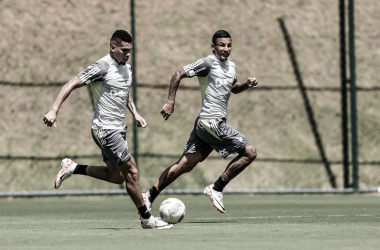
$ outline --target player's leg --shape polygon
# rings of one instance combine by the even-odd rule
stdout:
[[[227,158],[238,153],[240,154],[232,160],[228,165],[226,169],[218,179],[216,182],[206,187],[204,192],[210,199],[213,205],[219,212],[224,213],[225,209],[223,203],[223,189],[229,182],[231,180],[244,170],[257,156],[256,149],[251,145],[246,137],[238,131],[225,123],[226,119],[216,119],[214,120],[202,120],[197,132],[200,138],[211,145],[223,158]]]
[[[201,160],[202,162],[202,155],[199,151],[194,153],[189,153],[182,156],[177,163],[167,168],[161,175],[157,181],[154,186],[155,186],[158,192],[160,192],[164,189],[180,176],[185,173],[190,172]]]
[[[169,229],[173,227],[172,225],[152,216],[146,206],[143,199],[139,183],[138,170],[135,161],[132,156],[129,159],[117,167],[119,169],[123,176],[126,184],[126,188],[127,192],[131,198],[135,205],[138,210],[141,217],[141,226],[145,229]]]
[[[152,204],[162,190],[163,190],[180,176],[185,173],[190,172],[203,158],[201,152],[196,152],[194,153],[190,153],[182,155],[178,162],[177,162],[163,171],[159,178],[156,182],[148,192],[142,194],[143,198],[148,210],[151,210]]]
[[[79,164],[75,162],[68,158],[63,159],[61,163],[61,168],[56,176],[54,184],[55,189],[58,189],[61,185],[63,181],[67,179],[73,175],[87,175],[94,178],[110,182],[116,184],[123,184],[124,180],[123,176],[117,168],[113,166],[109,160],[103,154],[103,159],[106,165],[107,166],[97,166],[85,165]]]
[[[256,150],[249,142],[244,149],[240,151],[238,156],[236,157],[230,162],[225,170],[216,182],[206,187],[204,193],[209,196],[211,201],[216,208],[219,212],[224,213],[225,209],[223,203],[223,190],[228,183],[239,174],[248,166],[253,162],[257,155]]]
[[[240,151],[238,156],[236,157],[230,162],[225,170],[219,178],[214,183],[210,185],[205,188],[204,192],[210,199],[213,205],[219,212],[223,213],[226,211],[223,202],[223,190],[228,183],[239,174],[248,166],[253,162],[257,155],[256,150],[249,142],[244,149]]]
[[[165,188],[175,180],[181,175],[185,173],[189,172],[200,162],[206,159],[213,150],[213,148],[209,145],[200,139],[196,132],[196,128],[199,123],[199,118],[195,122],[194,127],[187,142],[182,156],[178,162],[168,168],[162,173],[157,181],[148,192],[144,193],[143,197],[149,210],[151,209],[153,201],[154,201],[161,191]]]
[[[248,143],[244,149],[240,151],[238,156],[233,159],[228,165],[225,170],[222,174],[219,179],[220,181],[215,182],[214,187],[214,189],[221,192],[228,183],[230,181],[234,178],[239,174],[256,159],[257,155],[257,154],[255,147]]]
[[[125,180],[126,184],[126,189],[129,195],[136,206],[138,208],[143,206],[144,202],[142,197],[140,188],[139,184],[138,171],[134,158],[131,156],[127,161],[123,163],[119,166],[117,168],[123,176]]]
[[[120,170],[113,166],[109,160],[105,161],[106,166],[92,166],[88,165],[87,167],[85,166],[82,167],[87,169],[85,171],[87,175],[97,179],[103,180],[112,183],[116,184],[120,184],[124,183],[124,178]],[[78,170],[78,174],[80,174],[79,172]]]
[[[126,189],[139,212],[141,221],[141,226],[145,229],[167,229],[172,228],[172,225],[168,224],[157,218],[153,217],[147,209],[142,197],[138,177],[138,170],[135,162],[128,149],[128,145],[126,139],[126,130],[102,130],[100,141],[102,152],[110,161],[110,167],[115,166],[122,174],[126,184]]]

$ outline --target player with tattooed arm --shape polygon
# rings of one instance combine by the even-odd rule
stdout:
[[[232,39],[228,32],[220,30],[213,35],[211,47],[213,52],[208,56],[177,70],[172,76],[169,89],[168,101],[163,107],[161,111],[162,116],[166,120],[170,117],[174,110],[176,92],[182,79],[197,76],[199,81],[202,98],[202,105],[195,123],[182,155],[176,163],[165,170],[149,191],[143,194],[147,208],[151,209],[152,204],[161,191],[184,173],[190,172],[198,163],[204,161],[214,149],[225,159],[236,154],[238,154],[227,166],[225,170],[215,182],[204,189],[204,193],[209,197],[214,207],[221,213],[225,213],[225,208],[223,204],[223,189],[228,183],[254,161],[257,155],[256,150],[249,142],[245,136],[232,127],[226,124],[227,114],[227,107],[231,92],[235,94],[239,93],[250,88],[255,88],[259,85],[257,79],[253,77],[248,79],[245,83],[238,82],[237,79],[234,61],[230,55],[232,47]]]

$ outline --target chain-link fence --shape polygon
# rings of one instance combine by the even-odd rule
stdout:
[[[220,28],[228,29],[234,41],[232,55],[237,66],[239,82],[252,75],[259,79],[259,88],[231,96],[227,123],[242,132],[258,150],[258,156],[254,163],[228,185],[228,190],[249,189],[261,190],[318,189],[344,188],[343,152],[339,19],[339,1],[238,1],[234,4],[215,0],[208,7],[200,1],[182,7],[188,11],[178,10],[168,13],[176,4],[170,0],[165,9],[151,1],[141,1],[136,5],[137,21],[136,47],[137,51],[137,107],[148,123],[148,128],[138,130],[139,146],[139,166],[141,188],[146,189],[151,187],[163,170],[177,161],[181,155],[201,105],[201,99],[197,79],[184,79],[178,91],[175,112],[167,122],[162,119],[159,112],[166,101],[170,76],[174,70],[209,54],[212,33]],[[57,129],[45,127],[41,119],[50,108],[64,82],[107,52],[107,32],[102,31],[100,42],[90,48],[76,50],[74,45],[86,43],[86,39],[79,39],[75,36],[81,29],[75,26],[75,31],[66,33],[75,41],[66,54],[60,52],[59,65],[54,64],[54,50],[45,51],[37,43],[29,42],[36,48],[26,55],[27,64],[17,61],[17,53],[9,49],[14,42],[20,50],[27,47],[18,29],[15,37],[8,33],[1,41],[2,56],[7,57],[1,64],[3,79],[0,96],[1,121],[0,170],[2,182],[0,191],[34,191],[51,189],[62,158],[69,157],[82,164],[98,165],[102,163],[100,152],[91,137],[90,128],[93,111],[88,89],[82,88],[74,91],[66,101],[59,113]],[[378,111],[380,90],[377,69],[380,65],[379,52],[380,44],[378,27],[380,23],[376,10],[380,10],[380,4],[370,0],[357,2],[355,6],[357,98],[359,151],[359,187],[365,189],[379,186],[380,160],[377,149],[380,142],[377,135],[380,119]],[[190,173],[184,175],[168,187],[175,190],[201,189],[217,179],[229,162],[213,152],[208,159],[201,163]],[[40,29],[25,31],[41,33],[49,44],[66,35],[52,29],[54,40],[44,33],[44,27],[51,27],[39,17],[25,12],[16,24],[8,18],[18,11],[3,1],[2,32],[13,23],[20,29],[28,22],[43,25]],[[83,176],[74,176],[61,186],[65,190],[115,189],[121,187]],[[88,5],[87,11],[91,13],[104,12],[99,18],[104,21],[111,12],[121,16],[121,9],[102,3],[95,4],[84,0]],[[96,28],[84,22],[86,37],[95,34]],[[228,10],[243,16],[225,20],[222,16]],[[133,148],[133,136],[131,128],[127,133],[129,148]],[[60,7],[73,11],[85,3],[70,7],[68,2]],[[63,31],[70,31],[73,27],[60,24]],[[131,116],[127,113],[127,125],[132,126]],[[54,13],[54,6],[48,4],[47,9]],[[352,184],[352,168],[347,175]],[[111,31],[120,26],[116,24],[107,30]],[[245,17],[251,17],[253,21],[247,21]],[[40,57],[51,63],[45,64]],[[37,81],[42,76],[43,82]]]

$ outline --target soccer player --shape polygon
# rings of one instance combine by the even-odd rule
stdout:
[[[226,124],[228,102],[231,92],[235,94],[239,93],[250,88],[255,88],[259,85],[257,79],[253,77],[248,79],[245,84],[238,82],[235,68],[235,64],[230,55],[232,47],[232,40],[230,35],[227,31],[219,30],[213,35],[211,47],[212,49],[212,54],[195,62],[177,70],[171,78],[167,103],[162,107],[161,114],[166,121],[174,111],[175,99],[177,89],[182,79],[197,76],[199,81],[202,99],[202,106],[182,155],[178,162],[166,169],[148,192],[143,193],[143,197],[149,210],[151,209],[152,204],[161,191],[176,179],[184,173],[189,172],[200,162],[204,161],[214,149],[225,159],[238,153],[238,154],[228,165],[216,182],[208,186],[204,189],[204,193],[209,197],[213,205],[219,212],[224,213],[226,211],[223,204],[223,189],[230,181],[244,170],[257,156],[256,149],[251,145],[246,137],[232,127]]]
[[[63,102],[70,94],[72,90],[90,84],[93,94],[93,99],[95,107],[95,113],[92,120],[92,136],[95,142],[101,150],[103,158],[106,166],[93,166],[78,164],[67,158],[63,159],[60,170],[55,178],[54,188],[57,189],[61,186],[62,182],[74,174],[87,175],[102,180],[117,184],[126,183],[126,190],[139,211],[141,218],[141,226],[145,229],[165,229],[172,228],[172,225],[152,216],[144,203],[138,179],[138,170],[135,162],[128,149],[128,145],[126,139],[126,132],[127,128],[124,121],[126,108],[127,107],[136,120],[138,126],[145,128],[147,124],[144,118],[137,111],[133,99],[129,90],[132,80],[131,65],[128,61],[132,47],[132,38],[129,33],[123,30],[116,30],[110,40],[110,53],[81,72],[64,85],[59,93],[53,106],[43,119],[44,123],[49,127],[56,126],[57,116],[59,110]]]

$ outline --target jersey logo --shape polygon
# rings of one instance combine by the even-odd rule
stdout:
[[[196,73],[197,73],[206,69],[206,67],[204,67],[195,71],[193,72]]]
[[[120,97],[124,97],[128,95],[128,91],[113,89],[110,91],[110,95],[113,97],[120,96]]]
[[[215,80],[215,87],[219,88],[220,87],[223,85],[227,86],[233,83],[234,78],[229,78],[223,79],[219,78]]]

